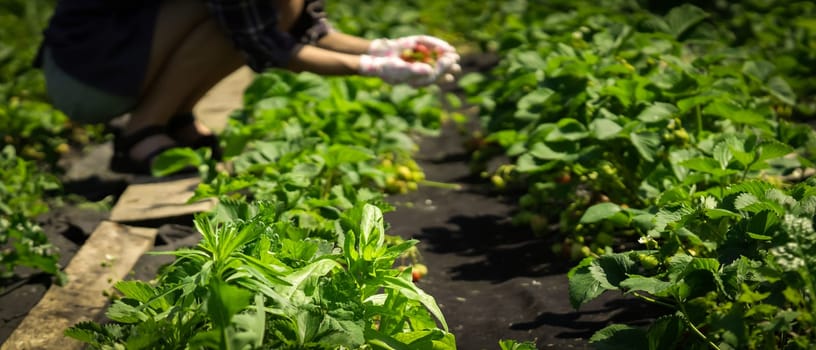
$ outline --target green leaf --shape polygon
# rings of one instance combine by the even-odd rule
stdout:
[[[94,322],[88,321],[84,321],[78,323],[64,331],[64,335],[89,344],[97,347],[101,339],[112,337],[107,330],[107,329]]]
[[[151,169],[153,176],[161,177],[166,176],[191,167],[196,168],[201,165],[206,163],[205,158],[198,152],[190,148],[173,148],[163,152],[154,158]]]
[[[596,280],[600,282],[602,287],[610,290],[619,288],[621,282],[627,279],[629,274],[635,269],[637,265],[635,261],[631,259],[628,253],[626,254],[613,254],[603,255],[595,259],[590,267],[590,272]]]
[[[572,141],[577,141],[587,137],[589,134],[583,124],[576,120],[571,118],[563,118],[557,122],[557,128],[553,130],[545,137],[545,141],[549,142]]]
[[[570,292],[570,300],[573,307],[577,309],[582,305],[600,295],[606,290],[618,289],[621,282],[628,278],[627,275],[636,268],[636,263],[626,254],[610,254],[601,256],[597,258],[586,258],[582,261],[568,273]]]
[[[580,223],[596,223],[611,217],[620,212],[621,212],[620,206],[614,203],[608,202],[593,205],[587,209],[580,219]]]
[[[631,275],[631,276],[619,284],[621,288],[625,289],[629,292],[634,291],[642,291],[657,296],[666,296],[665,292],[671,288],[674,285],[670,282],[663,281],[657,278],[651,277],[647,277],[636,275]]]
[[[121,299],[116,301],[110,306],[106,312],[107,317],[114,321],[124,323],[137,323],[149,319],[148,315],[143,312],[134,306],[128,304],[126,299]]]
[[[767,89],[770,94],[777,98],[784,103],[792,106],[796,104],[796,94],[787,82],[782,77],[778,76],[774,76],[768,80],[767,85]]]
[[[331,168],[335,168],[341,164],[361,162],[376,158],[371,150],[367,148],[359,146],[353,146],[337,144],[333,144],[329,149],[325,157],[327,167]]]
[[[794,150],[791,146],[776,140],[768,140],[762,142],[757,146],[757,150],[758,156],[757,161],[765,161],[785,156],[793,152]]]
[[[325,259],[321,259],[292,272],[293,273],[283,276],[283,279],[291,285],[281,289],[284,297],[291,298],[298,290],[302,290],[308,283],[311,278],[315,278],[323,276],[327,274],[334,269],[340,267],[339,263],[333,260]]]
[[[398,277],[387,276],[383,276],[382,279],[384,287],[393,289],[409,299],[420,302],[424,306],[440,321],[445,331],[447,331],[448,327],[442,312],[434,298],[426,293],[421,289],[409,281]]]
[[[708,14],[700,8],[690,4],[684,4],[674,8],[672,8],[664,18],[669,28],[669,33],[678,38],[691,28],[708,17]]]
[[[207,311],[215,328],[223,330],[229,326],[233,316],[237,313],[245,309],[250,303],[250,297],[252,297],[252,292],[220,281],[213,281],[209,287],[209,291],[210,295],[207,299]],[[222,341],[227,341],[223,338]]]
[[[720,165],[720,169],[726,169],[733,157],[731,150],[725,142],[721,142],[716,145],[713,150],[713,155],[714,159],[718,161]]]
[[[717,219],[725,217],[729,217],[735,219],[740,219],[743,217],[737,213],[725,209],[717,208],[712,209],[705,209],[706,216],[712,219]]]
[[[542,88],[530,92],[518,100],[517,104],[517,108],[515,113],[515,117],[522,120],[536,120],[541,117],[544,105],[555,92],[553,90],[546,88]]]
[[[575,310],[579,310],[580,306],[600,296],[606,289],[602,287],[600,282],[591,274],[590,267],[595,259],[591,258],[584,258],[579,264],[569,271],[568,275],[569,281],[569,296],[571,304]]]
[[[764,126],[767,122],[766,118],[762,115],[754,111],[741,108],[735,105],[731,102],[724,102],[716,101],[711,103],[703,109],[703,114],[713,115],[739,123],[748,125],[759,126]]]
[[[589,339],[589,343],[592,344],[594,349],[603,350],[624,350],[649,349],[647,334],[644,330],[626,325],[617,324],[613,324],[598,331]]]
[[[691,170],[699,171],[704,173],[715,174],[722,170],[720,166],[720,162],[711,158],[699,157],[686,160],[680,163],[680,165]]]
[[[758,198],[752,194],[748,193],[742,193],[735,199],[734,203],[735,209],[742,210],[750,206],[759,202]]]
[[[592,136],[599,140],[608,140],[613,138],[617,136],[619,132],[623,129],[620,125],[611,120],[603,118],[599,118],[592,121],[589,126],[589,129]]]
[[[135,280],[128,281],[119,281],[113,286],[122,293],[125,297],[133,299],[145,304],[151,301],[156,295],[152,286],[146,282]]]
[[[499,345],[501,350],[536,350],[537,348],[535,342],[519,342],[515,340],[500,340]]]
[[[530,149],[529,154],[536,158],[544,160],[552,160],[573,161],[578,159],[579,143],[571,143],[562,150],[557,150],[542,142],[539,142],[532,145]]]
[[[742,73],[751,78],[759,82],[766,82],[777,68],[774,65],[767,61],[761,60],[759,61],[748,61],[744,63],[742,69]]]
[[[423,350],[452,350],[456,349],[455,339],[453,334],[437,329],[432,329],[428,330],[422,330],[410,332],[398,333],[393,336],[393,338],[409,346],[410,349]]]
[[[254,307],[250,308],[250,312],[238,314],[233,317],[233,322],[236,327],[236,332],[232,337],[232,349],[243,349],[248,345],[253,348],[262,348],[266,327],[266,316],[263,296],[259,292],[255,297]]]
[[[661,102],[655,102],[650,106],[643,110],[636,118],[647,123],[651,123],[669,119],[678,112],[678,108],[673,105],[667,103]]]
[[[369,246],[373,248],[380,248],[384,244],[385,234],[384,222],[382,213],[378,207],[366,203],[363,209],[362,218],[360,224],[360,235],[361,239],[360,246]],[[363,257],[366,259],[372,259],[377,257]]]
[[[670,315],[661,317],[652,324],[649,328],[647,335],[649,345],[648,349],[652,350],[675,349],[682,338],[686,330],[685,322],[680,316],[674,315]]]
[[[630,139],[633,145],[637,150],[643,159],[649,162],[655,161],[654,160],[661,143],[661,139],[658,133],[650,131],[643,131],[639,132],[634,132],[630,133]]]

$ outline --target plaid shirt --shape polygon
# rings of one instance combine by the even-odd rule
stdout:
[[[259,72],[272,67],[282,67],[287,65],[293,52],[304,44],[314,43],[329,32],[330,26],[326,18],[323,0],[305,0],[302,15],[295,22],[290,32],[277,31],[278,17],[277,11],[271,0],[206,0],[207,7],[214,16],[227,31],[233,42],[244,55],[247,63],[254,71]]]

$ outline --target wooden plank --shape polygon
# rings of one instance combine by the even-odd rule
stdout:
[[[69,280],[65,286],[52,286],[6,341],[0,346],[0,350],[55,349],[81,349],[85,345],[63,335],[64,330],[78,322],[93,320],[104,312],[108,299],[104,294],[115,282],[124,278],[131,270],[143,253],[152,248],[157,233],[157,229],[131,227],[106,221],[101,223],[73,258],[65,270]]]
[[[199,177],[188,177],[179,179],[156,182],[151,183],[133,184],[128,187],[121,196],[111,212],[110,220],[117,222],[133,222],[181,216],[209,210],[213,207],[215,200],[206,200],[190,204],[186,202],[191,198],[200,181]]]

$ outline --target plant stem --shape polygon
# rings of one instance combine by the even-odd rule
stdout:
[[[676,310],[676,306],[660,300],[641,294],[637,292],[633,292],[632,294],[637,297],[642,299],[648,302],[668,307]]]
[[[715,344],[693,324],[689,318],[685,308],[682,303],[678,303],[680,310],[687,325],[691,328],[693,332],[705,342],[712,348],[716,350],[720,350],[720,348]]]
[[[697,124],[696,137],[698,143],[699,141],[702,133],[703,127],[703,123],[700,105],[696,105],[696,118]]]
[[[419,182],[419,185],[431,187],[441,188],[445,189],[460,190],[463,188],[460,184],[450,183],[440,182],[428,180],[423,180]]]

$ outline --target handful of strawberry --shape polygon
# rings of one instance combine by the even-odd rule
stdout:
[[[418,43],[412,48],[406,48],[401,52],[400,57],[403,60],[410,63],[417,62],[426,63],[431,65],[435,65],[438,58],[444,54],[444,50],[439,47],[430,48],[424,44]]]

